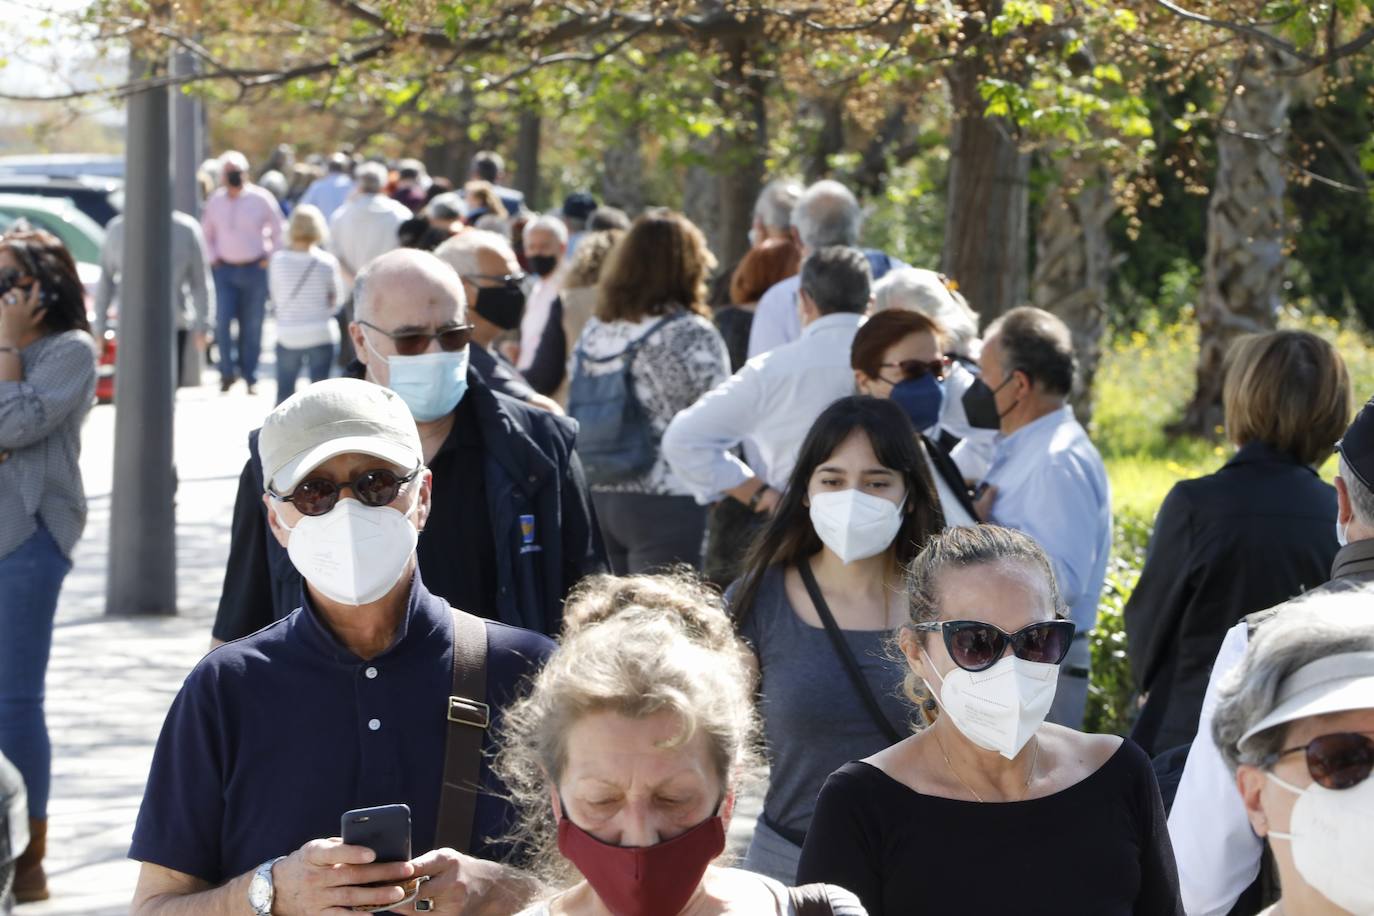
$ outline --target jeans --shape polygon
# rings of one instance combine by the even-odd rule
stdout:
[[[256,384],[266,300],[268,295],[267,270],[256,263],[243,265],[220,264],[212,269],[216,296],[216,339],[219,352],[219,367],[222,378],[228,380],[241,376],[248,384]],[[236,347],[232,334],[232,324],[237,321],[239,335]]]
[[[46,818],[51,778],[51,747],[44,714],[44,688],[53,635],[53,624],[61,585],[72,565],[40,521],[38,530],[15,550],[0,559],[0,750],[18,769],[25,780],[30,818]]]
[[[298,377],[303,367],[307,369],[311,383],[322,381],[330,377],[336,347],[331,342],[317,346],[299,349],[290,348],[278,345],[276,349],[276,363],[277,385],[276,403],[279,404],[295,392]]]
[[[618,576],[663,570],[672,565],[684,563],[700,570],[707,509],[689,496],[626,493],[592,490],[592,499],[607,551],[611,571]]]

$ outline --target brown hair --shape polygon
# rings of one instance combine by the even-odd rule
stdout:
[[[740,261],[731,279],[730,286],[730,301],[737,305],[757,302],[767,289],[779,282],[798,273],[801,262],[801,249],[792,240],[774,238],[750,249]]]
[[[1245,336],[1235,341],[1227,353],[1223,397],[1226,433],[1232,442],[1242,446],[1251,442],[1262,442],[1312,467],[1327,459],[1349,423],[1352,410],[1351,384],[1344,361],[1330,343],[1306,331],[1278,331]]]
[[[884,355],[889,348],[912,335],[920,333],[928,333],[934,336],[938,347],[942,345],[943,335],[941,327],[931,318],[923,313],[901,309],[890,309],[873,314],[859,329],[851,346],[851,368],[862,372],[871,379],[878,379]]]
[[[581,238],[572,257],[564,285],[564,289],[570,289],[596,286],[615,246],[627,234],[623,229],[608,229],[588,232]]]
[[[91,333],[85,306],[84,291],[73,256],[57,236],[42,229],[15,229],[0,236],[0,249],[8,249],[19,264],[21,276],[34,278],[41,286],[43,315],[39,323],[46,334],[56,334],[76,329]]]
[[[603,269],[599,289],[596,317],[605,322],[618,320],[637,321],[646,317],[664,314],[675,304],[707,317],[705,278],[717,264],[700,230],[682,214],[664,208],[649,210],[638,217],[624,238],[616,245]]]
[[[509,215],[507,210],[497,194],[492,184],[486,181],[475,180],[467,183],[464,187],[464,194],[473,198],[479,205],[487,211],[487,215],[493,215],[503,218]]]

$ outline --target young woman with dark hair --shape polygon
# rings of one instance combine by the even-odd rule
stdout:
[[[17,231],[0,237],[0,752],[18,767],[27,785],[31,843],[17,863],[14,892],[20,903],[48,897],[43,865],[52,754],[41,701],[60,587],[71,566],[71,554],[85,524],[86,506],[79,466],[80,428],[95,395],[96,349],[86,314],[82,288],[72,256],[55,236],[42,231]]]
[[[880,751],[910,732],[900,693],[904,669],[883,648],[905,616],[903,568],[944,525],[939,500],[910,422],[896,403],[867,397],[848,397],[835,402],[821,414],[809,432],[779,506],[750,553],[745,575],[726,595],[731,612],[758,665],[765,739],[772,766],[771,784],[744,866],[790,884],[820,788],[829,773],[845,762]]]

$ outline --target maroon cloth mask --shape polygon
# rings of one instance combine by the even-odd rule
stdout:
[[[677,837],[646,847],[623,847],[602,842],[575,824],[564,814],[558,826],[558,848],[578,869],[613,916],[675,916],[687,905],[711,862],[725,850],[726,832],[723,818],[716,814]]]

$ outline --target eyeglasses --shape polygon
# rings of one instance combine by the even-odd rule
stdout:
[[[1074,623],[1067,620],[1055,620],[1031,624],[1013,633],[1007,633],[994,625],[979,621],[957,620],[917,624],[912,628],[921,632],[941,632],[946,647],[955,664],[966,671],[977,672],[990,668],[1000,660],[1009,642],[1015,656],[1027,661],[1056,665],[1061,663],[1069,650],[1075,631]]]
[[[421,331],[390,332],[366,321],[359,320],[358,324],[383,334],[392,340],[398,355],[407,356],[419,355],[427,351],[432,340],[438,339],[441,350],[451,352],[461,350],[469,344],[472,337],[473,325],[469,324],[447,327],[433,333]]]
[[[289,495],[283,495],[269,489],[268,494],[279,501],[290,502],[303,516],[321,516],[332,510],[340,498],[344,489],[351,489],[357,498],[363,505],[376,508],[386,506],[395,501],[403,487],[417,477],[423,467],[418,467],[407,475],[401,476],[386,468],[375,469],[364,472],[351,481],[340,484],[325,478],[310,478],[299,483]]]
[[[927,362],[918,360],[905,360],[893,363],[886,363],[880,364],[880,368],[896,368],[900,371],[903,381],[919,379],[929,374],[933,376],[938,380],[943,380],[947,369],[947,361],[942,359]]]
[[[1284,756],[1301,751],[1305,753],[1307,769],[1314,782],[1328,789],[1341,790],[1356,786],[1369,777],[1374,765],[1374,737],[1366,733],[1333,733],[1315,738],[1306,745],[1283,750],[1266,758],[1264,767],[1270,767]]]

